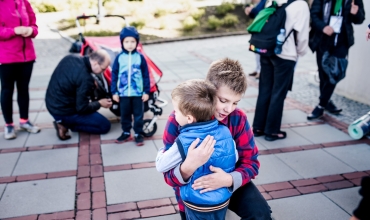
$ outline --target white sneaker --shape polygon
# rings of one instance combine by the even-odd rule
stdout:
[[[20,123],[20,128],[21,130],[25,130],[31,133],[35,133],[33,134],[40,132],[40,128],[36,126],[35,126],[28,121],[25,123]]]
[[[9,126],[5,126],[4,129],[4,138],[8,140],[13,139],[17,138],[16,137],[15,130],[13,125],[7,125]]]

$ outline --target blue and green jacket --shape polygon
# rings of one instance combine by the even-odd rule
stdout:
[[[123,48],[122,42],[125,37],[134,37],[139,43],[139,35],[134,27],[124,27],[120,34],[120,39],[122,47],[122,52],[118,54],[114,61],[112,69],[112,76],[111,91],[113,95],[118,95],[121,97],[130,97],[141,96],[144,94],[150,94],[150,81],[147,63],[143,55],[136,50],[129,52]]]

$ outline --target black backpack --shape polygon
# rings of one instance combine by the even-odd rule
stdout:
[[[251,32],[251,38],[249,42],[250,43],[249,50],[253,52],[257,53],[263,56],[271,56],[275,54],[274,50],[276,46],[277,36],[280,32],[281,29],[285,29],[286,13],[285,8],[290,4],[296,0],[288,0],[288,2],[280,6],[280,7],[273,4],[268,7],[276,7],[276,11],[272,14],[270,16],[267,20],[262,29],[261,32]],[[294,30],[293,28],[286,37],[283,45],[290,35]]]

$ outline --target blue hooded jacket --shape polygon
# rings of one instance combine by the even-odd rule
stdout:
[[[195,180],[201,177],[212,173],[213,172],[209,169],[210,165],[221,168],[227,173],[232,172],[235,168],[236,158],[235,143],[229,130],[227,127],[221,124],[216,119],[209,121],[190,124],[181,127],[179,136],[177,137],[176,142],[183,159],[185,159],[190,145],[196,138],[200,138],[200,142],[208,135],[213,136],[216,141],[214,148],[214,151],[209,160],[202,166],[197,169],[191,178],[189,183],[181,187],[180,188],[180,195],[186,206],[192,209],[200,211],[213,211],[219,208],[226,207],[231,196],[232,192],[226,187],[200,194],[200,190],[195,190],[191,187]]]
[[[124,27],[120,34],[120,40],[122,48],[122,52],[118,54],[114,61],[112,69],[112,76],[111,91],[113,95],[118,95],[121,97],[128,97],[141,96],[144,94],[150,94],[150,81],[147,63],[143,55],[138,52],[136,48],[130,52],[126,50],[123,46],[123,42],[124,38],[129,37],[134,37],[139,44],[139,34],[134,27]]]

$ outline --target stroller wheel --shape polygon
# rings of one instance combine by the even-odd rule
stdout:
[[[151,119],[146,119],[144,120],[143,121],[143,136],[145,137],[149,137],[153,136],[157,129],[157,125],[155,122],[150,129],[148,126],[150,125],[151,121]]]

